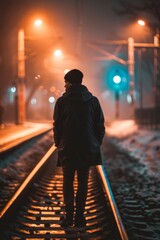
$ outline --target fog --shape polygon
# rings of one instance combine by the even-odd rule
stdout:
[[[109,1],[104,0],[98,1],[89,0],[85,1],[67,0],[49,1],[51,0],[21,2],[17,0],[10,1],[1,1],[1,18],[4,24],[1,23],[1,32],[2,38],[0,44],[1,61],[0,62],[1,87],[0,94],[5,107],[5,115],[6,121],[14,121],[16,108],[14,100],[15,94],[10,92],[10,88],[15,85],[17,87],[19,83],[17,75],[17,33],[19,28],[23,27],[26,35],[25,42],[25,73],[26,115],[28,120],[52,119],[52,114],[55,102],[49,103],[48,100],[52,95],[56,100],[64,91],[64,70],[76,68],[83,70],[84,78],[83,84],[86,85],[91,92],[98,97],[102,105],[107,120],[115,118],[115,94],[114,90],[108,86],[108,81],[109,73],[113,68],[118,69],[122,68],[126,75],[126,81],[129,81],[128,73],[128,68],[107,56],[107,52],[111,54],[127,61],[127,45],[102,44],[107,40],[126,40],[130,37],[134,38],[135,42],[143,42],[152,41],[152,36],[147,28],[142,29],[131,19],[126,16],[121,16],[116,13],[115,8],[119,7],[119,0]],[[125,119],[133,116],[133,110],[126,100],[130,88],[120,91],[120,102],[119,104],[120,118]],[[37,18],[43,19],[43,25],[40,31],[33,29],[33,20]],[[148,104],[152,105],[153,97],[152,95],[144,92],[144,102]],[[62,50],[62,55],[60,59],[53,57],[52,53],[57,48]],[[149,83],[149,90],[152,84],[150,75],[144,74]],[[93,47],[89,46],[90,42],[102,50],[99,51]],[[36,79],[39,74],[40,78]],[[137,99],[136,105],[139,104]]]

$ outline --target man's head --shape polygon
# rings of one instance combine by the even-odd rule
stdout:
[[[78,69],[74,69],[66,73],[64,77],[65,81],[66,82],[67,82],[73,85],[74,84],[81,84],[82,82],[83,77],[83,73],[79,70]]]

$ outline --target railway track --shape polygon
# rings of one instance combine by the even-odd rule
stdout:
[[[19,187],[15,193],[0,212],[0,232],[1,240],[15,240],[19,239],[23,240],[34,239],[92,239],[97,240],[101,239],[118,240],[120,239],[127,240],[128,238],[126,233],[113,197],[113,195],[103,168],[99,166],[91,168],[89,179],[88,191],[85,215],[87,222],[86,228],[79,229],[74,227],[65,229],[60,226],[60,218],[64,213],[64,209],[62,191],[62,173],[61,168],[56,167],[55,158],[56,150],[54,146],[52,146],[34,168]],[[77,187],[77,181],[75,178],[75,187]]]

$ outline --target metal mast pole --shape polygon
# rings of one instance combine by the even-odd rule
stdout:
[[[155,103],[155,108],[156,108],[158,104],[157,100],[158,102],[158,98],[157,94],[158,96],[157,89],[158,91],[157,87],[157,83],[158,79],[157,80],[158,76],[158,53],[159,39],[158,40],[159,36],[157,33],[154,37],[154,46],[155,44],[154,51],[154,89],[155,101],[154,105]]]
[[[134,39],[132,38],[128,38],[128,69],[130,80],[130,94],[132,101],[133,109],[134,111]]]
[[[24,30],[22,29],[21,28],[18,32],[18,120],[17,118],[18,122],[16,123],[21,124],[23,124],[25,121],[25,81],[25,55],[24,38]]]

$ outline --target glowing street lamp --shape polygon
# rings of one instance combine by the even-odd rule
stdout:
[[[145,21],[141,19],[139,21],[138,19],[138,24],[141,26],[145,26]]]
[[[62,50],[60,49],[56,49],[53,54],[55,57],[60,57],[62,54]]]
[[[34,21],[34,25],[38,27],[42,25],[42,20],[41,19],[37,19]]]

